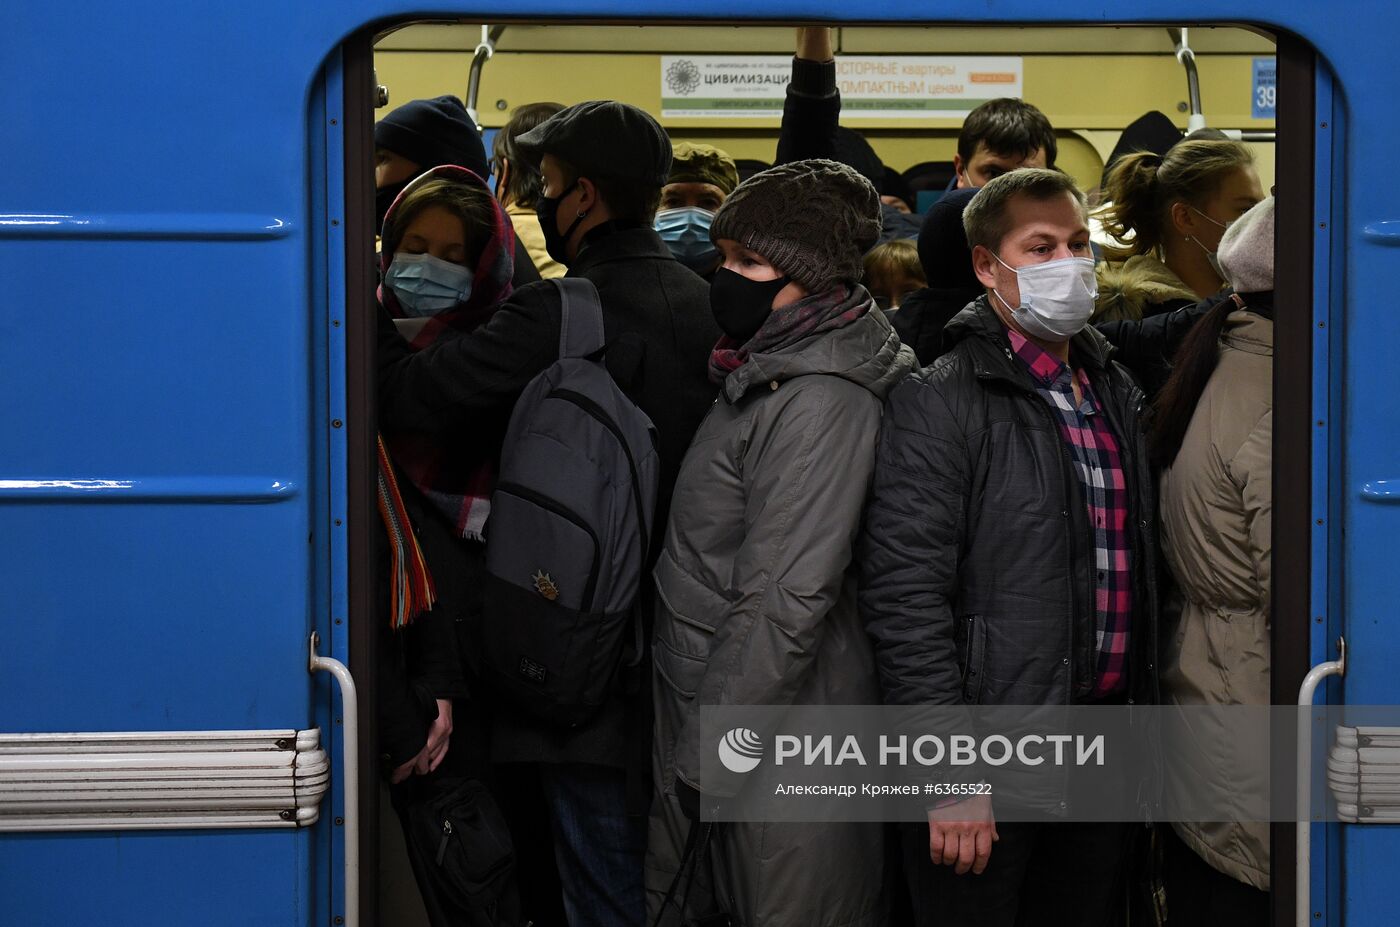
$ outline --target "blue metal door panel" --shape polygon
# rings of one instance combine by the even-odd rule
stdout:
[[[311,923],[308,911],[311,882],[307,860],[311,834],[305,831],[177,834],[131,832],[111,836],[42,834],[8,837],[0,861],[0,923],[12,927],[74,927],[91,924],[184,927],[244,927]]]
[[[304,504],[291,503],[245,504],[221,502],[11,504],[3,515],[6,530],[0,538],[0,558],[5,564],[7,601],[24,603],[25,612],[15,614],[0,655],[0,698],[7,732],[308,728],[310,719],[306,643],[309,627],[307,518]]]
[[[315,626],[345,655],[328,625],[332,603],[343,602],[345,575],[328,521],[344,509],[327,487],[344,473],[328,431],[339,393],[325,314],[336,302],[335,234],[321,220],[342,213],[341,188],[325,168],[340,154],[334,140],[318,76],[340,40],[365,24],[418,14],[488,19],[499,4],[421,6],[411,0],[343,0],[337,3],[170,4],[135,0],[122,4],[65,2],[11,4],[0,39],[6,169],[0,175],[0,382],[7,400],[0,456],[0,585],[6,592],[0,663],[0,727],[9,730],[216,728],[220,726],[334,724],[326,687],[305,680],[305,635]],[[1345,695],[1351,703],[1396,703],[1400,642],[1391,613],[1400,597],[1400,572],[1390,560],[1399,515],[1385,482],[1400,480],[1400,397],[1391,374],[1400,321],[1393,295],[1400,189],[1391,176],[1397,143],[1391,72],[1400,29],[1389,3],[1279,4],[1271,0],[1129,0],[1052,9],[1031,0],[890,0],[860,15],[894,21],[1254,22],[1279,26],[1311,40],[1336,79],[1338,152],[1328,246],[1333,276],[1347,281],[1330,305],[1330,325],[1343,325],[1344,387],[1330,394],[1313,459],[1324,507],[1322,566],[1345,580],[1328,590],[1316,660],[1336,631],[1353,642]],[[313,900],[329,890],[329,808],[314,838],[287,832],[0,838],[0,919],[22,923],[328,923],[336,907]],[[522,17],[840,20],[854,11],[838,0],[723,0],[687,6],[644,0],[525,0],[508,11]],[[1387,829],[1345,829],[1346,922],[1353,925],[1389,923],[1400,835]],[[66,889],[77,872],[96,890],[81,898]],[[1343,479],[1326,469],[1345,446]]]
[[[268,17],[275,9],[63,4],[16,9],[0,40],[0,71],[24,92],[4,114],[6,147],[24,148],[0,182],[0,251],[6,268],[0,317],[0,389],[6,397],[5,441],[0,443],[0,582],[7,603],[0,657],[0,730],[13,731],[300,729],[320,725],[334,750],[328,688],[307,676],[307,636],[329,622],[326,584],[317,578],[327,561],[327,462],[317,448],[328,425],[325,370],[311,333],[325,320],[325,276],[311,284],[312,253],[326,245],[311,211],[308,102],[312,80],[336,39]],[[78,924],[329,924],[328,834],[338,813],[328,796],[315,830],[172,831],[0,836],[0,922],[42,927]]]

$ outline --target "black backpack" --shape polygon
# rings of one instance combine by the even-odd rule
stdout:
[[[541,720],[574,727],[590,718],[605,702],[630,641],[633,662],[641,658],[641,624],[637,609],[655,508],[659,468],[654,425],[616,383],[601,360],[606,352],[601,305],[593,283],[581,278],[555,278],[562,305],[559,359],[532,380],[516,403],[507,430],[486,533],[485,603],[480,629],[480,663],[483,680],[506,702]]]

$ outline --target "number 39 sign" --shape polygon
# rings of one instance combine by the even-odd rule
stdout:
[[[1267,119],[1275,118],[1276,94],[1276,58],[1253,58],[1252,118]]]

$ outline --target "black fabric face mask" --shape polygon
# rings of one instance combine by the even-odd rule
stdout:
[[[711,309],[719,328],[731,339],[741,345],[748,342],[759,330],[773,309],[773,302],[779,292],[790,282],[786,275],[770,281],[754,281],[722,266],[713,277],[710,290]]]
[[[381,234],[387,213],[398,196],[414,178],[410,178],[399,183],[376,189],[375,199],[376,217],[376,231]]]
[[[578,215],[562,235],[558,230],[557,217],[561,202],[578,186],[576,181],[556,197],[540,197],[536,206],[536,212],[545,240],[546,250],[550,257],[561,264],[568,265],[567,242],[586,215]]]

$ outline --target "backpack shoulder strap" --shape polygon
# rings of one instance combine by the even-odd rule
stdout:
[[[580,277],[560,277],[549,280],[558,290],[561,301],[561,317],[559,354],[560,358],[584,357],[600,350],[605,344],[602,310],[598,292],[591,281]]]

